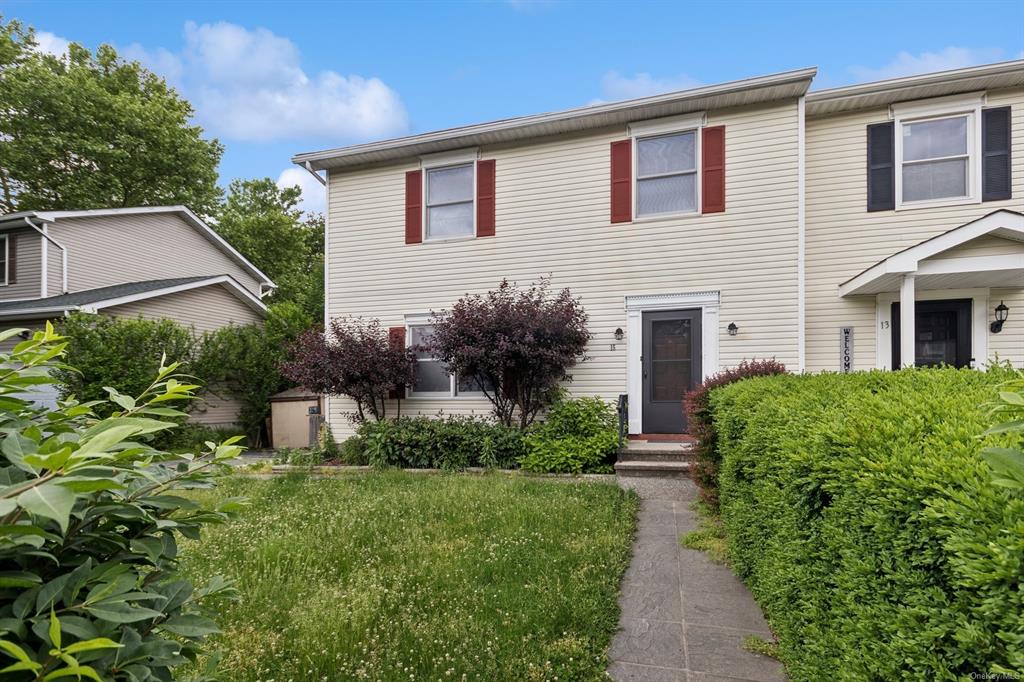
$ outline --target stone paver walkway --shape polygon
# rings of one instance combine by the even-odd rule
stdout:
[[[619,484],[636,489],[642,500],[632,561],[624,577],[620,599],[621,613],[620,628],[611,645],[609,674],[614,680],[643,682],[702,682],[746,680],[773,682],[786,680],[782,665],[775,660],[743,649],[742,642],[750,633],[771,640],[771,634],[759,608],[742,582],[725,566],[712,563],[703,553],[681,547],[678,537],[697,528],[698,517],[690,507],[697,495],[694,484],[687,479],[619,478]]]

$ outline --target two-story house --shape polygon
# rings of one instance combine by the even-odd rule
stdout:
[[[0,321],[5,327],[35,328],[75,310],[119,317],[170,318],[200,333],[232,324],[245,324],[263,320],[267,309],[261,298],[275,286],[271,280],[186,207],[172,206],[70,211],[42,211],[0,215]],[[213,425],[233,425],[239,408],[234,402],[208,393],[192,415],[196,421]]]
[[[503,277],[525,283],[547,276],[583,299],[593,336],[586,361],[573,371],[572,393],[613,398],[628,394],[630,434],[671,433],[685,431],[680,396],[704,377],[749,358],[777,358],[794,371],[861,369],[942,362],[978,366],[995,356],[1024,365],[1024,61],[810,93],[813,68],[638,99],[506,120],[295,156],[297,165],[327,174],[326,315],[376,317],[413,345],[429,337],[429,317],[464,295],[494,288]],[[491,409],[484,397],[426,357],[403,405],[403,414],[487,414]],[[351,403],[332,397],[327,414],[336,433],[346,433]]]

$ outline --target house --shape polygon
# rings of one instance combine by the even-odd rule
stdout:
[[[263,320],[267,309],[261,298],[275,287],[271,280],[185,206],[169,206],[70,211],[33,211],[0,216],[0,325],[39,328],[44,322],[77,311],[121,317],[170,318],[201,333],[232,324],[246,324]],[[193,420],[212,425],[233,425],[239,408],[232,401],[207,394],[193,414]],[[8,340],[8,347],[18,340]]]
[[[996,357],[1024,366],[1024,60],[836,89],[809,91],[816,71],[804,69],[627,101],[511,119],[295,156],[293,161],[311,171],[327,171],[326,315],[377,317],[412,344],[429,335],[430,311],[442,310],[466,293],[490,290],[504,277],[526,283],[545,275],[582,298],[593,335],[587,362],[576,368],[570,389],[576,395],[629,396],[629,433],[673,433],[685,430],[679,397],[702,378],[747,359],[775,357],[794,371],[842,371],[938,363],[980,366]],[[416,385],[409,388],[402,414],[488,414],[490,403],[424,357]],[[336,435],[349,431],[347,399],[330,398],[327,412]]]

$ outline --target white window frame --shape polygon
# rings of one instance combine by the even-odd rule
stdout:
[[[414,386],[407,386],[406,393],[406,399],[442,399],[446,400],[473,399],[484,397],[484,393],[480,391],[459,391],[456,373],[449,373],[449,392],[414,392]],[[432,326],[432,314],[416,314],[405,316],[406,336],[406,348],[412,347],[412,327]],[[417,359],[417,362],[423,361],[430,362],[440,362],[434,358],[425,360]]]
[[[423,173],[422,192],[422,236],[423,243],[439,243],[461,241],[475,239],[478,231],[477,218],[477,170],[478,148],[471,148],[429,155],[420,157],[420,166]],[[429,237],[429,180],[431,171],[453,168],[472,165],[472,212],[472,234],[465,235],[442,237]]]
[[[638,122],[628,125],[628,133],[631,140],[632,155],[631,184],[632,217],[634,222],[656,221],[681,217],[698,216],[702,215],[701,159],[702,129],[706,124],[705,112],[693,113]],[[637,210],[637,200],[639,141],[641,140],[680,134],[693,131],[695,140],[694,144],[695,210],[640,215]],[[672,175],[681,175],[685,173],[673,173]]]
[[[981,203],[982,146],[981,133],[981,112],[984,101],[984,94],[972,93],[965,96],[944,97],[925,101],[893,105],[891,115],[895,123],[895,165],[894,169],[896,198],[895,210],[900,210]],[[962,117],[967,119],[967,192],[966,196],[903,202],[903,127],[910,124]],[[928,159],[934,161],[944,158],[960,158],[960,156]]]
[[[8,233],[2,233],[0,237],[3,241],[4,267],[4,277],[0,285],[5,287],[9,285],[10,258]]]

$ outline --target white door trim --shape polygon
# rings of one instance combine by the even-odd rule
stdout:
[[[988,324],[989,288],[978,288],[974,289],[917,290],[915,301],[972,298],[972,354],[975,368],[983,368],[989,359],[988,350]],[[899,300],[899,292],[889,292],[876,295],[876,323],[877,327],[876,364],[877,369],[891,369],[892,345],[891,304]]]
[[[642,312],[693,309],[701,309],[702,347],[702,379],[719,371],[719,318],[720,296],[718,291],[666,294],[650,294],[626,295],[624,300],[627,319],[627,391],[629,403],[629,434],[642,434],[642,316]]]

